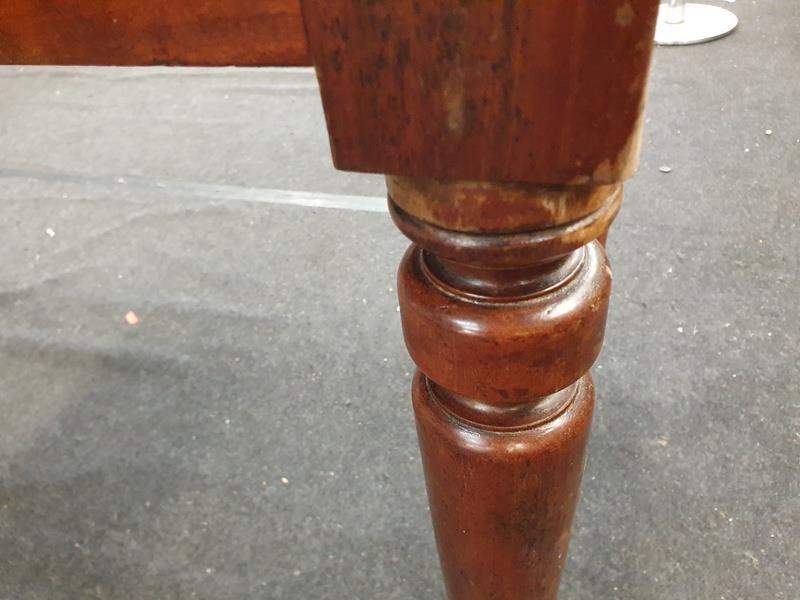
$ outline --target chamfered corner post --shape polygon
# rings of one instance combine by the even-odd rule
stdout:
[[[339,169],[386,174],[391,217],[412,244],[399,266],[398,285],[403,331],[408,350],[417,366],[412,395],[433,523],[448,597],[452,600],[551,600],[556,598],[578,494],[594,401],[590,368],[601,349],[612,277],[601,242],[622,201],[622,181],[633,173],[638,156],[643,106],[658,0],[624,0],[617,2],[461,2],[302,0],[310,49],[319,79],[334,161]]]

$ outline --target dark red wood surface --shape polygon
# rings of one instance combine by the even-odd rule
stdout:
[[[353,0],[302,1],[311,50],[320,78],[335,165],[341,169],[447,180],[462,179],[548,183],[611,183],[630,175],[638,157],[640,120],[658,0],[587,1],[542,0],[465,2],[461,0],[369,2]]]
[[[475,428],[464,422],[455,421],[446,404],[431,389],[427,377],[417,372],[413,386],[413,399],[431,509],[449,598],[456,600],[554,600],[557,596],[561,573],[566,560],[572,523],[584,464],[584,454],[594,407],[594,390],[588,375],[572,386],[535,421],[538,426],[521,427],[515,431]]]
[[[0,64],[109,65],[160,65],[225,66],[310,65],[299,0],[1,0],[0,5]]]

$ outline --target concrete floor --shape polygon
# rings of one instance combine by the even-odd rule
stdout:
[[[316,84],[310,71],[0,69],[0,480],[0,600],[106,598],[424,599],[442,597],[408,395],[411,364],[403,348],[396,309],[393,273],[406,244],[384,212],[382,179],[332,170]],[[609,242],[616,280],[605,349],[594,370],[599,396],[587,470],[562,592],[562,599],[713,600],[800,598],[800,392],[797,249],[800,244],[799,3],[761,1],[730,4],[743,23],[732,37],[703,46],[657,50],[653,69],[642,162]],[[124,322],[129,310],[141,319],[137,326]],[[320,208],[334,204],[363,210]]]

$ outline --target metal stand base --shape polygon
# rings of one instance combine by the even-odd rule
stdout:
[[[688,45],[710,41],[724,37],[733,31],[738,23],[738,19],[732,12],[720,7],[709,5],[693,3],[686,3],[683,20],[677,24],[668,22],[672,10],[668,4],[662,3],[659,8],[659,12],[655,36],[655,42],[660,45]]]

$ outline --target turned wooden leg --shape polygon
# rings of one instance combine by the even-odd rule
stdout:
[[[335,164],[340,169],[387,173],[390,212],[399,229],[414,242],[401,263],[397,284],[406,346],[418,367],[413,386],[413,401],[434,526],[448,595],[451,600],[555,600],[578,495],[594,401],[593,385],[588,371],[601,349],[612,277],[601,242],[623,199],[621,181],[632,174],[638,155],[643,101],[658,2],[654,0],[607,2],[392,1],[302,0],[310,50],[318,73]]]
[[[593,240],[607,228],[619,205],[620,187],[547,189],[474,183],[438,185],[435,194],[456,196],[461,204],[518,201],[533,207],[562,197],[593,197],[586,214],[565,213],[562,223],[543,216],[525,219],[515,212],[522,230],[511,234],[456,231],[468,209],[450,212],[449,230],[425,221],[424,195],[432,184],[389,178],[390,209],[397,226],[414,241],[399,267],[398,286],[403,327],[408,350],[419,368],[413,384],[413,399],[433,521],[449,598],[456,600],[556,598],[581,478],[594,401],[593,385],[587,372],[601,348],[611,281],[603,247]]]

